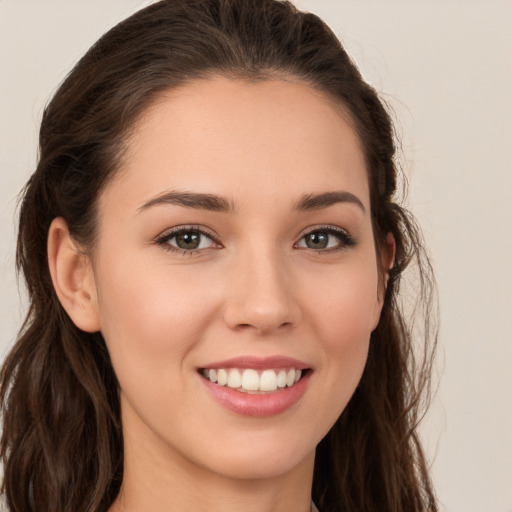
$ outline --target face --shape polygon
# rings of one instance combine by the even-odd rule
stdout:
[[[262,478],[284,474],[313,461],[315,447],[340,415],[357,386],[365,364],[371,331],[377,326],[381,308],[376,257],[372,231],[367,174],[359,140],[347,119],[320,93],[301,83],[270,81],[249,84],[218,77],[193,83],[163,95],[141,120],[130,139],[122,168],[100,197],[98,242],[93,256],[98,318],[119,381],[128,469],[131,453],[150,454],[155,459],[229,477]]]

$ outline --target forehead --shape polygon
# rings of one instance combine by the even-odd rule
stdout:
[[[231,198],[244,197],[246,201],[286,195],[292,196],[341,189],[354,193],[369,207],[367,177],[364,158],[359,139],[347,114],[324,94],[304,83],[279,80],[251,82],[215,77],[192,82],[162,94],[140,118],[127,142],[127,148],[120,171],[108,188],[117,188],[127,200],[139,201],[168,189],[189,190],[223,195]]]

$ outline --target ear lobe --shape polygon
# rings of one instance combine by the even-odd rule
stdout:
[[[82,330],[88,332],[96,332],[100,330],[100,325],[97,304],[97,297],[93,271],[90,258],[81,252],[70,234],[65,220],[60,217],[53,220],[49,230],[47,246],[49,268],[54,288],[59,300],[75,325]]]

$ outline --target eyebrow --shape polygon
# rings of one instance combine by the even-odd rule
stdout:
[[[162,194],[150,200],[139,207],[138,212],[143,211],[155,206],[166,205],[174,205],[217,212],[230,213],[235,211],[234,203],[228,199],[218,195],[203,193],[170,191]],[[315,194],[306,194],[292,206],[294,210],[303,211],[322,209],[340,203],[349,203],[354,204],[360,208],[364,214],[366,210],[362,202],[358,197],[351,193],[346,191],[334,191]]]
[[[351,193],[346,191],[333,191],[331,192],[327,192],[316,194],[308,194],[303,196],[298,202],[294,204],[294,209],[301,211],[321,209],[340,203],[349,203],[354,204],[360,208],[364,214],[366,210],[362,202],[358,197]]]
[[[233,202],[223,197],[211,194],[203,193],[169,191],[156,197],[143,204],[137,211],[143,211],[155,206],[164,205],[175,205],[192,208],[218,212],[232,212],[235,210]]]

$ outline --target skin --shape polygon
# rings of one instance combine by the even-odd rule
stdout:
[[[359,140],[346,117],[321,93],[302,83],[278,80],[250,83],[215,76],[166,93],[147,111],[130,137],[121,169],[100,196],[98,238],[91,260],[77,253],[62,218],[53,222],[49,240],[50,267],[59,298],[77,325],[87,330],[102,330],[119,380],[125,448],[125,471],[121,492],[111,511],[182,510],[309,511],[315,447],[342,412],[358,384],[365,364],[370,335],[378,322],[382,304],[371,220],[367,174]],[[264,356],[285,355],[306,362],[312,371],[306,392],[298,402],[283,413],[263,418],[238,415],[218,403],[208,394],[197,370],[209,363],[242,355]],[[215,211],[160,202],[143,207],[168,191],[214,194],[224,198],[234,211]],[[200,248],[186,253],[173,246],[177,239],[161,237],[177,225],[204,229],[212,238],[202,236]],[[294,207],[305,195],[344,191],[361,201],[345,201],[301,211]],[[350,235],[353,245],[329,232],[327,249],[309,248],[308,232],[339,228]]]

